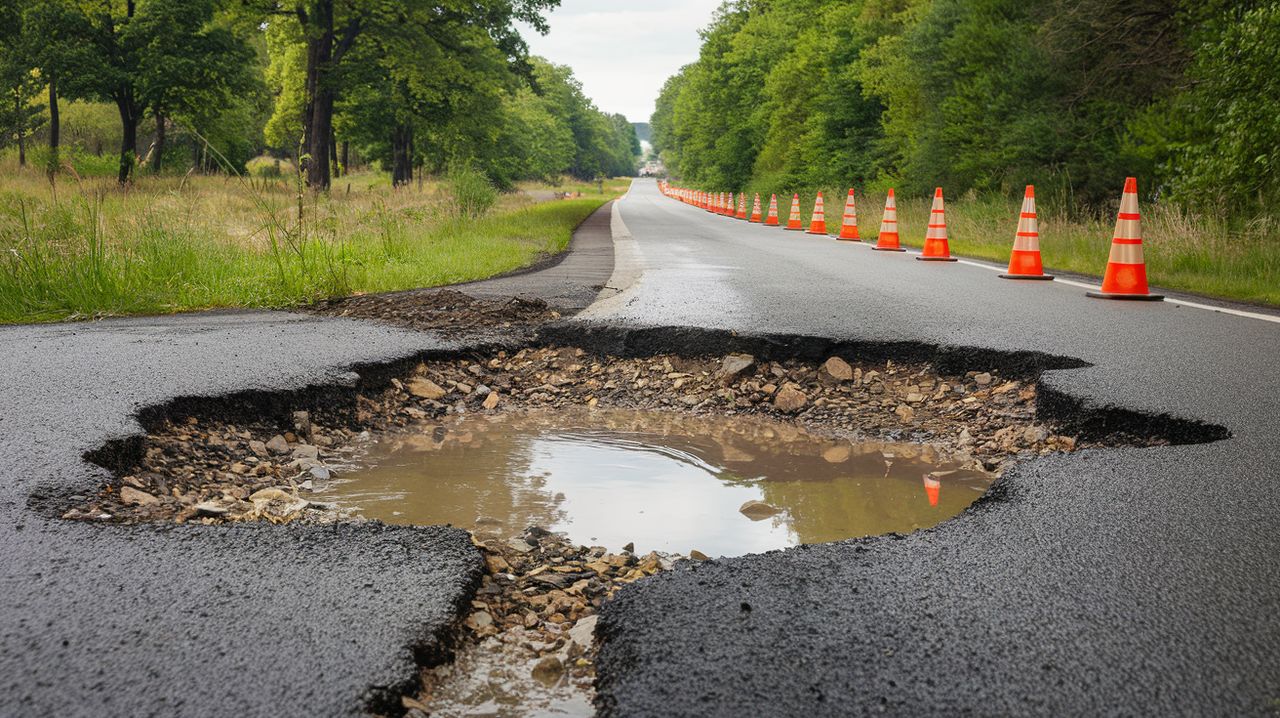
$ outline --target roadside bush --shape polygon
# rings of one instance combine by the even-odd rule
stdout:
[[[454,212],[460,217],[477,218],[488,212],[497,201],[498,191],[486,175],[470,166],[461,166],[451,170],[446,177],[445,185],[452,202]]]
[[[266,178],[277,178],[287,175],[296,174],[296,169],[291,161],[263,155],[249,160],[246,164],[246,171],[252,176]]]

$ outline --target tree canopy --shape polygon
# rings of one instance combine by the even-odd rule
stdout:
[[[422,173],[464,166],[484,173],[499,187],[532,178],[550,179],[566,173],[584,179],[632,173],[640,148],[631,123],[595,108],[569,70],[529,56],[516,22],[545,31],[544,13],[559,0],[5,0],[0,0],[0,119],[6,132],[0,143],[25,146],[35,132],[48,139],[52,167],[57,167],[61,100],[110,103],[120,119],[118,181],[127,183],[145,160],[153,172],[161,171],[175,132],[201,169],[215,169],[224,159],[237,169],[262,150],[300,161],[310,186],[323,191],[355,156],[382,164],[399,185]]]
[[[723,4],[704,33],[700,57],[666,82],[651,120],[655,145],[672,171],[689,183],[730,188],[765,182],[782,190],[845,184],[893,185],[916,194],[944,184],[951,191],[1016,192],[1029,181],[1060,187],[1085,203],[1112,196],[1125,175],[1143,174],[1146,191],[1171,195],[1189,204],[1257,205],[1278,194],[1280,162],[1280,5],[1266,1],[1186,0],[854,0],[732,0]]]

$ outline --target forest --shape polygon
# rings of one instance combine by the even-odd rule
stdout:
[[[21,165],[37,165],[52,174],[72,169],[77,175],[111,173],[124,185],[140,173],[235,172],[279,173],[281,167],[298,167],[309,187],[322,191],[354,166],[375,166],[389,172],[394,185],[461,167],[483,174],[499,189],[523,180],[551,180],[567,175],[584,181],[632,173],[640,148],[633,128],[621,115],[602,113],[585,95],[569,69],[529,55],[517,23],[545,32],[545,14],[558,0],[94,0],[0,0],[0,129],[0,151]]]
[[[1117,197],[1125,176],[1139,176],[1143,196],[1227,219],[1234,227],[1268,215],[1280,188],[1280,3],[1249,0],[751,0],[726,2],[704,32],[700,57],[666,82],[652,119],[653,143],[674,175],[691,184],[724,190],[748,188],[786,192],[822,187],[897,188],[900,193],[923,195],[939,185],[956,197],[970,193],[1021,196],[1024,185],[1034,183],[1064,211],[1083,213]]]

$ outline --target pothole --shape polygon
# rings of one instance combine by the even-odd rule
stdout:
[[[1028,372],[1006,376],[993,367],[950,373],[923,362],[860,361],[852,350],[815,361],[781,357],[778,344],[767,344],[768,355],[618,357],[560,345],[439,358],[381,370],[368,368],[358,388],[178,401],[149,420],[146,438],[103,448],[94,458],[117,469],[117,479],[59,509],[67,519],[107,522],[169,521],[205,523],[358,520],[358,514],[399,523],[449,523],[471,527],[489,568],[457,631],[454,663],[424,668],[421,692],[387,713],[455,715],[579,715],[591,701],[593,615],[615,591],[685,560],[748,553],[805,543],[924,528],[964,510],[1010,462],[1078,448],[1085,443],[1036,419],[1037,389]],[[1151,435],[1140,443],[1165,443]]]

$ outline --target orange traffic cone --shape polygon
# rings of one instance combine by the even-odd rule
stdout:
[[[931,506],[937,506],[940,495],[941,481],[931,474],[923,474],[923,482],[926,495],[928,501]]]
[[[923,252],[916,259],[922,261],[934,261],[953,262],[958,260],[950,256],[945,219],[944,205],[942,189],[938,187],[935,191]]]
[[[837,238],[841,240],[846,240],[857,241],[859,238],[856,216],[855,202],[854,197],[854,191],[851,187],[848,191],[846,203],[843,214],[841,230]]]
[[[877,244],[872,248],[881,251],[889,251],[904,252],[900,245],[900,240],[897,226],[896,209],[894,190],[890,187],[887,196]]]
[[[818,191],[810,223],[807,233],[810,234],[827,236],[825,221],[825,217],[824,202],[822,193]]]
[[[747,218],[747,211],[745,193],[739,193],[737,212],[735,216],[737,219],[746,220]]]
[[[726,216],[732,217],[735,211],[735,198],[734,193],[730,192],[728,195],[727,202],[724,208],[723,214]]]
[[[768,226],[779,226],[779,221],[777,199],[776,194],[772,194],[768,211],[767,217],[764,224]]]
[[[1148,287],[1141,235],[1141,228],[1136,187],[1136,178],[1130,177],[1126,179],[1113,238],[1108,264],[1100,292],[1088,291],[1087,296],[1100,298],[1158,301],[1163,300],[1163,295],[1150,294]]]
[[[1052,280],[1053,276],[1044,274],[1039,247],[1037,218],[1033,185],[1027,185],[1013,248],[1007,272],[998,276],[1008,279]]]
[[[784,228],[785,230],[798,231],[803,230],[798,194],[793,194],[793,198],[788,222]]]
[[[762,221],[760,196],[757,192],[754,196],[753,207],[749,218],[749,222],[754,223],[759,223]]]

